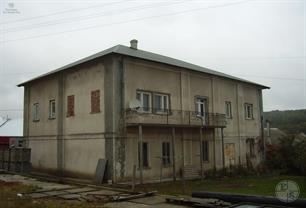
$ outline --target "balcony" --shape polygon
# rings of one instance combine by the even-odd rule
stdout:
[[[140,124],[145,125],[150,125],[154,126],[159,125],[185,126],[195,127],[198,126],[202,126],[208,128],[221,128],[226,126],[226,119],[224,114],[214,113],[206,113],[202,114],[198,112],[193,111],[173,110],[160,110],[148,108],[139,108],[135,109],[125,109],[126,114],[126,118],[125,118],[127,126],[132,126]]]

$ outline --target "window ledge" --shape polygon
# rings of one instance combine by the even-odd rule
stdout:
[[[35,120],[32,121],[34,122],[39,122],[41,120],[37,119]]]
[[[152,168],[149,166],[147,167],[143,167],[143,170],[150,170]],[[138,172],[140,169],[138,166],[137,168]]]
[[[98,114],[102,112],[100,111],[96,111],[98,112],[90,112],[90,114]]]
[[[55,117],[49,117],[48,120],[55,120],[57,118]]]

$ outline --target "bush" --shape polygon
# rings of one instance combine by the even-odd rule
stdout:
[[[306,143],[305,139],[296,139],[295,136],[288,137],[284,137],[280,139],[280,143],[277,145],[267,145],[267,156],[266,165],[271,169],[280,171],[280,173],[288,174],[292,174],[305,175],[306,173]]]

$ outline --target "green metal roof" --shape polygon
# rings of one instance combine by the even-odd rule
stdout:
[[[176,59],[169,57],[153,53],[137,49],[133,49],[129,47],[121,45],[115,46],[95,54],[67,65],[66,65],[55,70],[49,72],[27,81],[19,84],[18,86],[23,86],[28,83],[33,81],[58,72],[89,61],[112,53],[124,55],[137,58],[166,64],[170,65],[184,68],[213,75],[230,79],[258,86],[265,89],[269,89],[269,87],[253,82],[223,73],[206,68]]]

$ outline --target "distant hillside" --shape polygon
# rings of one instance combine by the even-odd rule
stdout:
[[[286,132],[291,134],[303,132],[306,133],[306,110],[291,110],[281,111],[275,110],[277,111],[264,112],[264,120],[266,119],[270,120],[271,123],[271,127],[275,127],[280,129]]]

